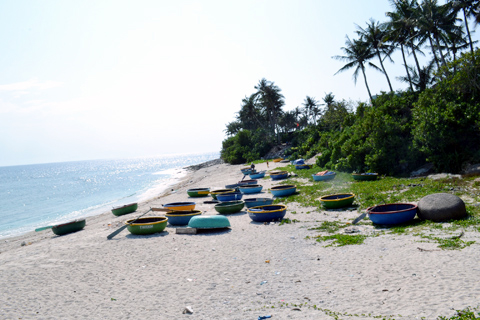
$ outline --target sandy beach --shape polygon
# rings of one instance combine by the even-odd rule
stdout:
[[[351,221],[358,215],[357,211],[326,211],[320,208],[307,208],[289,203],[286,218],[299,220],[290,224],[252,222],[246,211],[227,216],[231,224],[231,229],[190,235],[176,234],[175,228],[169,225],[164,232],[147,236],[133,236],[126,229],[109,241],[107,236],[120,227],[123,222],[162,204],[181,201],[196,201],[196,208],[208,215],[216,215],[213,205],[202,203],[210,198],[188,198],[186,189],[200,187],[221,188],[241,180],[240,165],[218,164],[190,172],[178,185],[156,198],[140,204],[136,213],[118,217],[109,212],[88,219],[84,230],[63,236],[55,236],[50,229],[0,241],[0,319],[257,319],[271,314],[271,319],[435,319],[439,316],[453,316],[456,310],[480,305],[480,254],[478,233],[466,233],[462,239],[477,242],[461,250],[440,250],[437,245],[409,235],[382,235],[367,238],[363,244],[335,247],[310,239],[320,233],[313,229],[326,220]],[[268,169],[265,163],[257,165],[257,170],[271,170],[284,164],[270,162]],[[259,180],[265,190],[280,183],[269,179]],[[372,234],[375,230],[367,225],[358,225],[361,234]],[[159,216],[162,212],[149,212],[148,216]],[[261,196],[272,197],[267,190]]]

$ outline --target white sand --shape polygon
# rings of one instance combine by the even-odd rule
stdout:
[[[177,186],[175,192],[140,205],[136,213],[117,218],[109,212],[87,219],[87,227],[80,232],[58,237],[49,230],[0,241],[0,319],[256,319],[260,316],[272,315],[272,319],[334,319],[335,313],[341,319],[374,319],[375,315],[399,319],[435,319],[439,316],[451,316],[459,309],[478,306],[480,299],[480,254],[478,233],[467,233],[462,239],[478,242],[462,250],[439,250],[436,243],[421,242],[419,237],[382,235],[367,238],[364,244],[339,247],[328,247],[307,237],[317,236],[320,232],[308,229],[317,226],[324,220],[352,219],[359,214],[355,211],[324,211],[318,208],[303,208],[289,203],[286,218],[300,220],[294,224],[264,224],[252,222],[245,211],[228,216],[232,227],[227,231],[189,235],[176,234],[173,227],[168,226],[165,232],[148,236],[133,236],[126,229],[112,240],[106,239],[122,222],[161,204],[179,201],[191,201],[186,194],[186,188],[203,187],[222,188],[241,179],[240,167],[224,164],[197,170]],[[210,198],[196,198],[197,208],[211,215],[217,214],[212,205],[202,204]],[[265,189],[279,183],[266,178],[260,182]],[[372,233],[372,227],[358,226],[362,233]],[[182,314],[188,305],[194,314]],[[259,164],[257,170],[266,169],[266,164]],[[270,163],[270,169],[282,164]],[[267,191],[262,196],[272,197]]]

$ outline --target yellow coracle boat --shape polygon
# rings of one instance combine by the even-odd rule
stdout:
[[[279,162],[283,160],[283,158],[276,158],[278,159],[273,159],[273,162]]]

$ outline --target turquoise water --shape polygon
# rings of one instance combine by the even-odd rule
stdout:
[[[202,154],[174,155],[133,159],[99,160],[1,167],[0,168],[0,203],[2,207],[0,214],[0,238],[10,237],[31,231],[35,228],[99,214],[111,210],[112,207],[132,202],[142,201],[156,196],[173,184],[187,172],[181,168],[219,158],[219,152]]]

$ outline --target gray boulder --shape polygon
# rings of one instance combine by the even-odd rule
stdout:
[[[459,219],[463,218],[467,215],[466,211],[465,204],[462,199],[452,194],[444,193],[437,193],[435,194],[431,194],[424,197],[418,202],[418,211],[417,213],[418,217],[424,220],[429,220],[437,222],[442,221],[446,221],[454,219]]]

